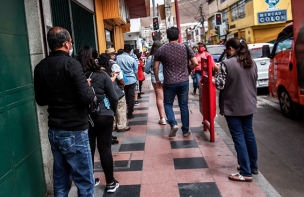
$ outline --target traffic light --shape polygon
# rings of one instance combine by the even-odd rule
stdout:
[[[155,41],[157,40],[156,35],[156,33],[154,32],[152,32],[152,40]]]
[[[152,18],[153,26],[153,30],[159,30],[159,18],[158,17],[154,17]]]
[[[222,25],[222,14],[220,13],[216,13],[215,15],[216,21],[216,25]]]
[[[221,27],[217,26],[215,28],[215,34],[218,35],[220,34],[220,28]]]

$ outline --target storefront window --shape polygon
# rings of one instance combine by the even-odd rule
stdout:
[[[210,25],[210,29],[215,29],[215,16],[211,16],[213,17],[209,18],[209,21],[208,21]]]
[[[231,21],[233,22],[237,20],[238,19],[237,12],[238,11],[237,8],[237,4],[235,4],[231,6]]]
[[[108,49],[109,48],[113,48],[114,47],[113,42],[113,36],[111,31],[107,30],[105,30],[106,44],[106,48]]]
[[[245,17],[245,0],[242,0],[238,2],[238,19],[246,18]]]
[[[222,13],[223,23],[224,23],[228,24],[229,21],[228,16],[228,9],[225,9]]]

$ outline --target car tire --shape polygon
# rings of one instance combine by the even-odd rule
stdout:
[[[279,99],[279,100],[281,111],[283,115],[284,116],[288,118],[293,118],[297,115],[296,114],[294,106],[294,103],[291,98],[287,91],[284,88],[281,92],[280,90]]]

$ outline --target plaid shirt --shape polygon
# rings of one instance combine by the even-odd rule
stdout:
[[[225,82],[227,78],[227,68],[225,64],[223,63],[221,63],[220,69],[217,74],[217,77],[214,82],[216,84],[216,88],[219,90],[223,90],[225,86]]]

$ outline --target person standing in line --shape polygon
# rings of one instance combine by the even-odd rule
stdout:
[[[183,44],[178,43],[179,35],[179,29],[175,27],[170,27],[172,28],[167,29],[167,36],[169,40],[169,43],[159,48],[154,57],[154,71],[156,82],[159,88],[161,86],[161,82],[159,78],[159,69],[160,61],[163,65],[164,77],[164,105],[166,114],[171,128],[170,132],[169,137],[175,137],[178,129],[177,123],[174,116],[173,108],[173,104],[175,96],[177,95],[180,109],[181,113],[182,124],[182,128],[183,136],[186,137],[190,135],[189,124],[188,95],[189,91],[188,60],[187,58],[188,56],[191,62],[190,69],[194,69],[198,64],[196,57],[192,50],[187,46]]]
[[[198,84],[202,77],[201,62],[201,61],[208,58],[208,56],[212,56],[211,55],[207,50],[207,48],[205,44],[203,43],[199,43],[198,46],[199,46],[198,53],[197,52],[196,57],[198,62],[198,66],[194,68],[195,76],[196,77]],[[214,61],[212,57],[212,65],[210,66],[214,67]],[[204,68],[207,68],[207,64],[204,64]],[[205,73],[208,77],[208,72],[205,71]]]
[[[138,73],[134,74],[136,75],[136,80],[137,78],[135,89],[135,105],[138,106],[139,104],[138,100],[140,91],[139,88]],[[130,56],[134,58],[136,61],[139,67],[140,63],[139,60],[137,56],[137,55],[139,52],[139,50],[138,49],[134,49],[133,52],[131,50]]]
[[[51,51],[49,56],[44,59],[35,67],[34,74],[34,81],[35,97],[36,101],[39,106],[48,106],[48,127],[49,125],[48,135],[54,160],[53,173],[54,197],[68,196],[71,186],[71,176],[78,189],[78,196],[94,197],[94,178],[92,165],[91,150],[89,145],[88,130],[89,126],[88,119],[88,107],[95,97],[92,87],[89,86],[90,82],[85,77],[81,64],[71,56],[73,52],[73,42],[68,31],[61,27],[52,27],[47,34],[47,40]]]
[[[114,115],[116,111],[118,102],[118,97],[114,89],[113,83],[109,76],[101,69],[99,65],[94,62],[97,57],[97,52],[94,48],[87,46],[83,46],[79,51],[77,57],[81,64],[86,77],[91,79],[91,84],[96,94],[100,109],[100,114],[94,117],[90,117],[90,121],[89,138],[91,150],[92,162],[94,168],[94,157],[96,146],[96,138],[97,140],[97,148],[100,156],[100,160],[102,168],[104,172],[106,180],[106,192],[115,192],[119,185],[118,181],[113,177],[113,159],[111,150],[112,132],[112,128],[114,119]],[[99,64],[104,65],[109,61],[110,57],[106,59],[99,58]],[[97,178],[95,181],[95,185],[99,184],[100,180]],[[107,99],[109,106],[104,103],[105,99]]]
[[[126,100],[128,107],[127,118],[130,119],[134,118],[133,114],[135,101],[135,88],[137,79],[135,74],[137,74],[138,68],[138,64],[134,58],[130,56],[131,48],[132,47],[128,44],[124,44],[124,53],[121,53],[123,54],[117,56],[117,63],[125,74],[128,80],[129,81],[125,83],[125,88],[124,86]]]
[[[225,116],[228,126],[234,142],[239,166],[237,168],[241,172],[229,175],[229,179],[234,181],[251,182],[252,180],[252,174],[258,174],[257,158],[258,156],[256,141],[252,126],[253,118],[253,114],[257,112],[257,95],[256,82],[258,77],[257,72],[257,67],[251,56],[248,46],[242,39],[236,38],[232,38],[226,42],[226,52],[229,57],[222,62],[221,66],[217,65],[215,66],[215,70],[218,74],[216,80],[214,80],[216,87],[220,92],[219,100],[220,114]]]
[[[155,94],[156,98],[156,102],[160,118],[159,120],[159,124],[164,125],[166,125],[165,115],[164,106],[163,101],[164,103],[163,94],[163,83],[164,79],[163,72],[163,67],[162,63],[160,63],[158,71],[158,75],[160,82],[161,80],[161,85],[157,86],[155,76],[153,71],[154,61],[154,56],[158,50],[162,45],[160,41],[155,41],[152,46],[150,55],[147,60],[147,65],[146,63],[145,71],[147,74],[151,73],[151,80],[152,84]]]
[[[114,121],[113,127],[113,131],[117,130],[117,132],[129,131],[130,129],[130,127],[125,124],[127,124],[126,109],[126,101],[125,97],[123,97],[119,99],[116,114]],[[115,57],[115,52],[114,48],[111,48],[106,50],[106,54],[108,54],[109,55],[111,59],[110,58],[111,71],[117,73],[119,73],[115,81],[123,93],[125,84],[123,76],[123,72],[117,63],[114,61]]]
[[[141,59],[141,55],[139,52],[137,55],[138,58],[140,63],[138,67],[138,75],[139,87],[139,91],[138,98],[141,98],[141,94],[145,94],[142,91],[142,86],[144,79],[145,81],[145,76],[143,72],[143,63]]]
[[[193,70],[191,70],[191,77],[193,81],[193,93],[191,94],[195,95],[196,93],[196,91],[199,87],[199,85],[195,75],[195,71]],[[196,55],[198,51],[197,46],[195,46],[192,48],[195,55]]]

